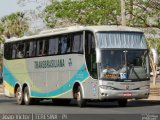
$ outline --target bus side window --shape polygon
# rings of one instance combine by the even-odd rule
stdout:
[[[10,43],[5,43],[4,46],[4,58],[8,59],[12,59],[12,44]]]
[[[81,31],[80,33],[76,33],[73,35],[72,46],[72,52],[75,53],[83,53],[83,34]]]
[[[66,53],[67,45],[67,36],[62,36],[61,39],[61,47],[60,45],[61,49],[61,54],[65,54]]]
[[[16,44],[13,44],[12,49],[12,59],[15,59],[16,57],[17,48]]]
[[[17,47],[17,58],[23,58],[24,56],[24,43],[19,43]]]
[[[61,49],[62,51],[61,47],[62,49],[62,40],[61,37],[58,41],[58,54],[61,54]]]
[[[71,46],[72,34],[68,34],[67,38],[67,42],[66,53],[70,53],[71,51]]]
[[[43,54],[46,55],[48,55],[49,47],[49,42],[48,37],[45,41],[44,39],[44,50]]]
[[[71,49],[71,41],[72,35],[70,34],[66,35],[65,35],[61,37],[61,41],[60,45],[61,49],[61,54],[65,54],[70,53]]]
[[[43,48],[43,41],[41,40],[40,39],[37,43],[37,56],[42,56]]]
[[[29,47],[29,57],[34,57],[36,54],[36,49],[37,45],[36,47],[36,41],[31,41]]]
[[[58,46],[59,38],[57,37],[53,37],[49,38],[49,49],[48,54],[50,55],[54,55],[58,54]]]
[[[25,45],[25,57],[29,57],[29,44],[30,46],[29,42],[26,42]]]

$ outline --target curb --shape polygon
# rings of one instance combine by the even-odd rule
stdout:
[[[152,101],[160,101],[160,96],[156,96],[150,95],[148,99],[142,99],[140,100]]]

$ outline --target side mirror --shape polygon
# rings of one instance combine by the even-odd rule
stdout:
[[[96,48],[96,63],[101,63],[101,52],[99,48]]]
[[[153,56],[154,63],[157,64],[158,64],[158,54],[157,49],[153,48],[151,48],[151,52]]]

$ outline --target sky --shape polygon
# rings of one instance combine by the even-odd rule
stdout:
[[[11,14],[13,12],[20,11],[21,9],[22,8],[18,5],[17,4],[17,0],[0,0],[0,17]]]
[[[25,0],[25,2],[18,4],[18,2],[17,4],[18,0],[0,0],[0,18],[4,16],[9,15],[12,13],[20,11],[26,13],[30,13],[27,11],[34,10],[38,10],[38,11],[43,8],[45,7],[46,3],[47,0]],[[39,27],[39,21],[41,25],[42,20],[38,20],[37,18],[33,18],[33,16],[31,16],[32,20],[30,24],[32,24],[31,28],[32,27],[37,28],[38,25]]]
[[[44,1],[48,1],[46,0],[24,0],[26,1],[22,3],[24,4],[20,3],[22,4],[17,4],[18,0],[0,0],[0,17],[11,14],[11,13],[19,11],[23,11],[32,9],[36,9],[38,7],[43,4],[44,6]]]

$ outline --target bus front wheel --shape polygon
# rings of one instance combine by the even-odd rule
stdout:
[[[24,101],[25,105],[29,105],[33,104],[33,98],[30,98],[29,91],[28,87],[26,86],[24,89]]]
[[[123,100],[118,100],[118,103],[120,107],[126,107],[127,105],[127,99],[121,99]]]
[[[86,105],[86,101],[87,100],[83,99],[82,90],[80,86],[79,86],[76,93],[77,103],[79,107],[84,107]]]
[[[24,98],[23,93],[20,87],[19,86],[16,90],[16,98],[17,102],[19,105],[23,105],[24,103]]]

